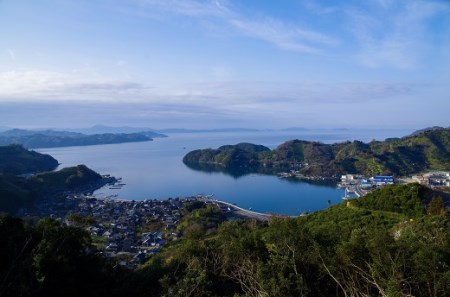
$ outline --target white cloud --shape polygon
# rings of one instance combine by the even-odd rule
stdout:
[[[198,83],[172,84],[158,84],[153,86],[146,83],[108,79],[99,79],[73,73],[69,75],[55,72],[41,71],[7,71],[0,73],[0,101],[20,100],[24,101],[55,100],[94,102],[98,101],[115,102],[143,102],[155,104],[190,104],[194,106],[215,106],[226,109],[247,106],[263,106],[268,109],[277,106],[285,106],[291,108],[298,104],[353,104],[375,100],[386,100],[401,95],[408,95],[421,86],[410,84],[394,84],[386,83],[368,84],[358,83],[336,84],[312,83],[288,83],[261,81],[262,82],[225,81]],[[228,76],[227,69],[215,68],[218,76]]]
[[[85,72],[80,75],[76,72],[69,74],[47,71],[28,70],[26,71],[8,71],[0,73],[0,100],[4,101],[13,100],[29,100],[33,101],[46,100],[55,100],[59,101],[64,100],[87,101],[92,99],[104,101],[117,100],[128,95],[139,94],[145,87],[138,83],[114,80],[89,78],[84,76]]]
[[[409,98],[413,99],[425,89],[428,94],[432,86],[411,84],[385,83],[355,83],[337,84],[315,83],[288,83],[264,81],[219,81],[215,82],[155,85],[140,82],[90,78],[72,73],[67,75],[54,72],[38,71],[10,71],[0,73],[0,104],[3,115],[9,115],[1,120],[6,124],[21,122],[16,118],[21,114],[35,113],[46,114],[48,121],[56,121],[54,117],[78,116],[93,121],[104,122],[108,119],[130,123],[134,121],[164,121],[169,125],[174,122],[189,124],[196,120],[203,125],[223,121],[224,127],[231,122],[253,119],[266,126],[270,121],[291,123],[309,116],[316,123],[330,120],[333,116],[336,120],[341,113],[362,118],[378,112],[373,109],[390,106],[397,110],[396,106],[403,105]],[[52,106],[60,106],[65,115],[60,115],[60,109]],[[38,120],[41,124],[45,121],[44,116]],[[8,114],[14,111],[14,116]]]

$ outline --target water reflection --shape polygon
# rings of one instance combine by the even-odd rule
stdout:
[[[232,177],[236,180],[245,176],[254,174],[272,176],[278,173],[272,169],[268,168],[254,167],[256,168],[245,168],[234,166],[225,167],[221,165],[217,164],[190,162],[183,161],[184,165],[191,170],[208,174],[221,173]],[[291,177],[282,179],[291,184],[296,184],[305,183],[320,186],[332,188],[336,188],[337,184],[336,180],[324,179],[302,179]]]

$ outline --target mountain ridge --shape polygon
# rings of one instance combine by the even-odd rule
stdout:
[[[184,156],[183,161],[187,166],[212,165],[219,166],[226,170],[244,169],[250,172],[263,172],[276,173],[288,170],[297,170],[303,174],[312,176],[335,177],[347,173],[371,175],[384,174],[400,176],[430,170],[450,170],[450,128],[436,128],[423,130],[401,138],[392,138],[381,141],[373,141],[366,143],[359,141],[349,141],[331,144],[326,144],[316,141],[294,140],[286,141],[273,150],[268,149],[258,152],[243,148],[241,144],[223,146],[217,149],[197,150],[190,152]],[[257,145],[247,144],[247,147],[252,147]]]

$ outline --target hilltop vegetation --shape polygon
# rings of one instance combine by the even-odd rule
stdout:
[[[133,133],[125,134],[127,133],[109,133],[88,135],[80,133],[63,131],[43,130],[45,131],[34,131],[17,129],[13,129],[0,133],[0,145],[19,144],[29,148],[48,148],[55,147],[80,146],[106,144],[112,144],[130,142],[152,141],[151,135],[155,135],[156,134],[151,132]]]
[[[32,206],[41,197],[75,189],[93,185],[101,180],[101,176],[84,165],[77,165],[79,166],[65,168],[61,170],[53,172],[45,172],[39,173],[27,178],[10,175],[6,175],[0,174],[0,212],[15,213],[19,208]]]
[[[124,296],[281,296],[390,296],[450,296],[450,219],[438,194],[416,184],[391,186],[373,192],[370,196],[340,204],[304,217],[294,218],[277,217],[265,224],[252,221],[230,221],[217,226],[218,215],[214,209],[195,204],[186,207],[186,236],[168,246],[135,271],[114,269],[92,250],[91,241],[87,233],[76,228],[60,227],[54,221],[46,220],[33,227],[26,226],[19,220],[8,217],[0,219],[0,238],[4,244],[0,248],[0,278],[4,280],[0,285],[0,296]]]
[[[228,145],[215,149],[196,150],[188,153],[183,160],[186,165],[195,169],[235,171],[240,169],[246,173],[255,172],[276,173],[287,170],[295,169],[306,175],[331,177],[349,173],[369,175],[384,174],[401,176],[428,170],[450,170],[450,128],[435,128],[424,130],[402,138],[393,138],[382,141],[373,141],[369,143],[358,141],[329,144],[317,142],[298,140],[287,141],[273,150],[260,146],[249,144]]]
[[[54,170],[58,165],[57,160],[52,157],[48,155],[42,154],[32,151],[26,149],[19,145],[11,145],[9,146],[0,146],[0,174],[11,174],[15,175],[36,172]]]
[[[39,173],[34,175],[28,179],[34,189],[40,193],[45,193],[63,191],[72,190],[79,187],[85,186],[102,179],[101,175],[90,169],[85,165],[76,165],[78,166],[64,168],[58,171],[52,172],[47,172]]]
[[[49,171],[55,169],[58,165],[57,160],[50,156],[27,150],[18,145],[12,145],[10,146],[0,146],[0,212],[15,213],[19,208],[31,206],[37,200],[44,195],[71,190],[90,185],[100,181],[103,178],[97,173],[83,165],[67,168],[54,172]],[[17,176],[26,173],[36,173],[28,178]]]

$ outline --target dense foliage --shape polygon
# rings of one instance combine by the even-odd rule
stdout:
[[[325,176],[336,176],[341,174],[354,173],[369,175],[383,174],[404,175],[420,172],[426,170],[450,170],[450,128],[434,128],[429,130],[424,130],[409,136],[365,143],[358,141],[330,144],[325,144],[318,142],[295,140],[287,141],[271,151],[267,149],[255,150],[256,145],[246,144],[231,145],[223,146],[217,149],[196,150],[187,154],[183,160],[187,165],[195,169],[236,171],[236,168],[244,169],[248,172],[261,172],[274,173],[290,169],[295,169],[306,175]]]
[[[65,168],[61,170],[53,172],[46,172],[38,173],[28,178],[11,175],[0,174],[0,212],[7,212],[12,214],[16,212],[19,208],[32,206],[39,198],[43,196],[76,189],[80,189],[84,187],[89,187],[102,180],[101,176],[84,165],[80,165],[73,167]]]
[[[19,145],[11,145],[7,146],[0,146],[0,174],[9,174],[16,175],[37,172],[46,171],[55,169],[58,165],[58,161],[52,157],[48,155],[42,154],[32,151],[26,149]]]
[[[307,216],[296,218],[274,218],[266,224],[253,221],[232,221],[216,225],[220,219],[214,208],[195,203],[185,208],[185,232],[191,224],[199,226],[189,235],[171,244],[135,271],[114,269],[93,252],[88,235],[79,229],[58,226],[54,221],[46,220],[34,227],[27,227],[19,220],[7,216],[0,220],[0,296],[246,296],[450,296],[450,220],[441,197],[428,198],[428,189],[414,185],[394,186],[374,192],[365,199],[349,201]],[[424,201],[434,201],[425,208]],[[416,208],[419,202],[421,209]]]
[[[84,165],[77,165],[79,166],[64,168],[58,171],[52,172],[45,172],[36,174],[29,178],[29,182],[32,184],[33,188],[42,193],[44,193],[69,190],[87,185],[102,179],[101,175],[90,169]]]
[[[8,175],[4,175],[0,174],[0,212],[15,213],[19,208],[31,206],[37,195],[33,190],[30,184],[25,178]]]
[[[121,143],[128,142],[135,142],[148,141],[152,140],[150,132],[136,133],[132,133],[128,134],[124,133],[110,133],[87,135],[80,133],[61,131],[46,130],[44,131],[32,131],[26,130],[14,129],[0,133],[0,145],[19,144],[29,148],[46,148],[55,147],[78,146]]]
[[[0,236],[2,244],[0,246],[0,296],[106,296],[111,292],[113,272],[100,257],[90,251],[90,238],[88,233],[80,229],[68,227],[60,227],[56,221],[46,219],[38,223],[35,227],[25,226],[21,220],[7,216],[0,218]]]

